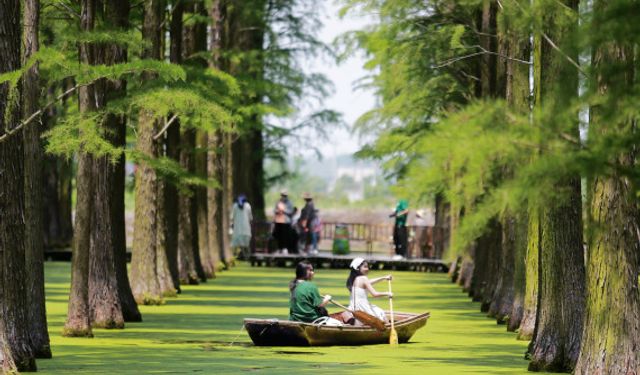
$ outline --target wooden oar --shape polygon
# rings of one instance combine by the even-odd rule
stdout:
[[[391,345],[398,345],[398,338],[397,333],[394,326],[394,318],[392,296],[390,296],[389,299],[390,314],[391,328],[389,339],[390,346]],[[388,281],[388,289],[390,294],[392,293],[391,280],[390,278]]]
[[[363,311],[356,310],[352,310],[337,302],[331,299],[330,302],[343,309],[352,313],[356,319],[367,325],[372,327],[380,331],[386,331],[385,323],[381,320],[376,317],[369,314]]]

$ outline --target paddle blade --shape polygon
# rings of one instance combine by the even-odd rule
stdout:
[[[398,338],[396,330],[393,328],[392,328],[390,333],[389,342],[390,345],[398,345]]]
[[[356,318],[358,320],[364,324],[372,327],[380,331],[385,331],[385,323],[381,320],[376,317],[369,314],[363,311],[351,311]]]

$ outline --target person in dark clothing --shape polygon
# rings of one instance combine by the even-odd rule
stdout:
[[[315,218],[315,209],[311,194],[307,192],[308,193],[304,193],[303,197],[305,201],[305,205],[301,211],[301,215],[299,219],[305,246],[303,251],[307,251],[309,246],[312,241],[312,235],[313,231],[312,224]]]
[[[389,217],[395,217],[393,236],[394,245],[396,254],[395,257],[404,258],[407,256],[408,239],[407,229],[406,225],[409,211],[408,208],[408,204],[407,200],[401,199],[396,207],[395,211]]]
[[[292,223],[292,217],[295,213],[295,209],[288,198],[288,193],[284,188],[281,192],[281,198],[276,204],[274,210],[274,227],[273,236],[277,242],[278,252],[287,253],[291,250],[292,230],[291,221]]]

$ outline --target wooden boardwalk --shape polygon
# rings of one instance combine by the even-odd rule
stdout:
[[[449,264],[443,260],[437,259],[418,258],[406,259],[395,259],[391,256],[379,255],[349,254],[351,255],[334,255],[330,252],[321,251],[317,254],[310,255],[298,254],[255,253],[250,256],[249,261],[252,266],[279,267],[294,267],[299,261],[306,260],[310,262],[317,268],[327,268],[348,269],[351,262],[355,257],[362,256],[368,261],[372,270],[402,270],[422,272],[448,272],[449,268]]]

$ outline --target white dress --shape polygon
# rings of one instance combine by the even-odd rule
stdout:
[[[353,286],[352,289],[351,298],[349,308],[351,310],[356,310],[363,311],[384,321],[386,320],[385,311],[375,305],[373,305],[368,301],[368,297],[367,290],[359,287]]]
[[[237,203],[233,203],[233,208],[231,214],[231,220],[233,224],[233,230],[231,242],[231,247],[249,247],[251,238],[251,221],[253,220],[251,207],[249,203],[245,202],[242,208],[238,207]]]

